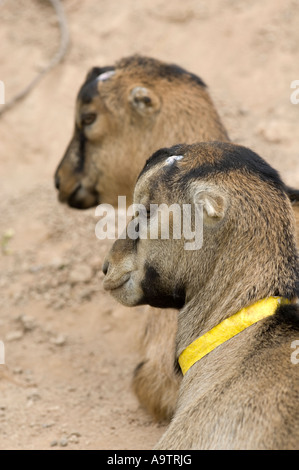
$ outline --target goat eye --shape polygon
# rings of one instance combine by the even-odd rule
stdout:
[[[94,113],[86,113],[88,114],[83,114],[81,118],[81,122],[83,126],[86,126],[91,124],[95,121],[96,117],[96,114]]]

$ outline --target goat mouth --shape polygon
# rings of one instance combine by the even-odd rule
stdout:
[[[131,276],[131,274],[130,273],[126,273],[126,274],[116,281],[112,281],[108,279],[105,279],[103,285],[105,290],[110,291],[115,291],[118,289],[119,289],[125,285],[129,280]]]
[[[70,207],[78,209],[86,209],[97,206],[100,202],[100,196],[98,192],[94,190],[88,190],[84,188],[81,184],[78,184],[72,193],[67,200],[67,203]]]

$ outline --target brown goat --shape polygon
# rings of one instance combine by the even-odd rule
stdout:
[[[175,65],[167,64],[151,58],[132,56],[121,60],[114,66],[93,68],[89,73],[77,96],[74,134],[63,158],[56,171],[55,180],[61,202],[67,202],[70,206],[83,209],[102,203],[117,205],[119,195],[126,196],[130,204],[135,181],[145,162],[147,156],[162,146],[173,145],[178,142],[192,143],[199,140],[204,141],[214,140],[227,141],[228,137],[203,81],[193,74]]]
[[[129,306],[147,304],[156,307],[179,308],[175,356],[183,372],[178,401],[172,421],[155,449],[297,449],[299,438],[299,364],[292,360],[292,349],[299,339],[299,308],[297,304],[299,291],[299,261],[295,238],[294,218],[286,188],[276,171],[257,155],[247,148],[227,143],[214,142],[178,146],[158,151],[148,160],[135,186],[134,203],[143,205],[150,217],[143,219],[136,215],[137,239],[117,240],[104,265],[104,287],[120,302]],[[192,251],[186,249],[186,236],[152,239],[150,235],[161,204],[169,206],[174,204],[191,206],[193,216],[200,207],[202,225],[203,241],[201,247]],[[165,220],[159,219],[158,234],[163,233]]]

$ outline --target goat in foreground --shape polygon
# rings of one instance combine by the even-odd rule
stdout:
[[[137,181],[134,193],[134,203],[144,205],[148,211],[152,204],[190,204],[195,212],[197,206],[203,207],[203,243],[201,249],[193,251],[185,250],[185,238],[149,239],[150,229],[157,214],[151,214],[143,228],[143,236],[133,240],[129,239],[116,241],[104,265],[105,278],[104,287],[120,302],[129,306],[145,304],[161,308],[179,308],[175,356],[173,360],[180,364],[182,379],[173,418],[167,430],[158,443],[155,449],[297,449],[299,440],[299,365],[292,361],[293,346],[299,339],[299,309],[297,304],[299,287],[299,268],[292,208],[285,187],[276,171],[257,155],[248,149],[234,144],[214,142],[178,146],[158,151],[148,160]],[[159,231],[163,229],[160,220]]]

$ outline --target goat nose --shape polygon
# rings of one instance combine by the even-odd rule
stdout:
[[[107,274],[109,266],[109,262],[107,261],[105,262],[104,263],[102,267],[102,270],[105,276]]]
[[[60,187],[60,179],[57,174],[56,176],[55,174],[55,186],[58,191]]]

